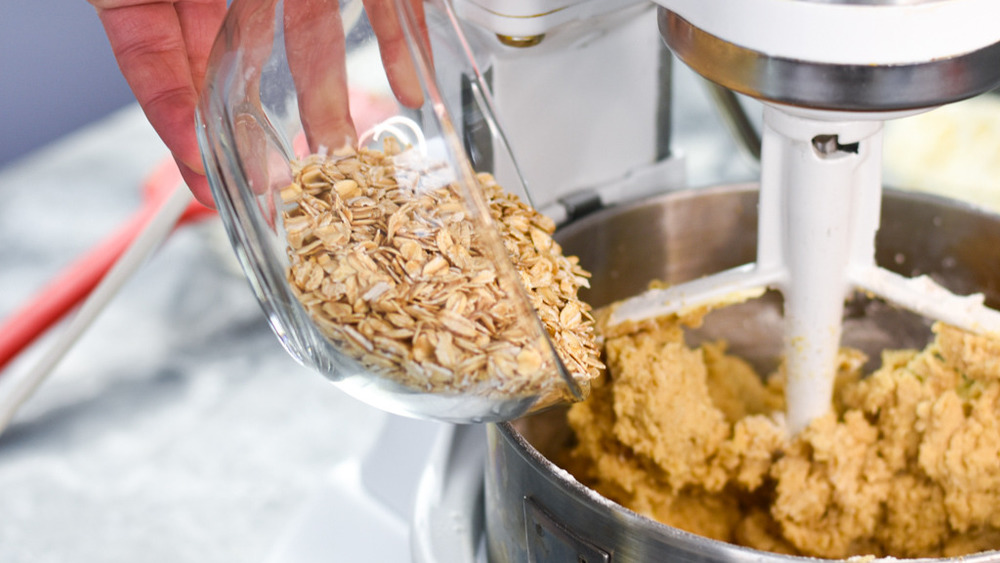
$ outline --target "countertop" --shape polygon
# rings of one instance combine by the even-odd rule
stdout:
[[[267,559],[298,511],[333,479],[331,470],[344,460],[358,457],[370,446],[387,416],[350,398],[298,364],[279,347],[237,266],[217,218],[178,230],[124,288],[61,363],[0,440],[0,561],[250,561]],[[118,227],[141,202],[139,186],[168,154],[137,107],[129,107],[0,171],[0,317],[6,316],[63,266]],[[8,385],[30,366],[47,345],[44,339],[2,372],[0,385]]]

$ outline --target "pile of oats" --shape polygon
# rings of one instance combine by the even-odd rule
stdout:
[[[482,396],[512,398],[565,392],[554,361],[541,335],[544,329],[568,371],[585,391],[602,369],[589,306],[577,298],[578,288],[588,286],[588,274],[553,241],[554,223],[499,187],[488,173],[476,176],[503,242],[543,329],[497,275],[484,241],[445,170],[429,170],[415,164],[390,140],[381,151],[366,149],[344,156],[326,158],[313,155],[298,165],[293,182],[281,192],[289,260],[288,278],[294,292],[320,331],[344,353],[372,371],[415,390],[449,394],[470,393]]]

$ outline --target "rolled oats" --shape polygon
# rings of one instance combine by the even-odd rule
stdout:
[[[472,393],[488,396],[517,397],[561,393],[563,387],[544,340],[534,331],[500,278],[454,184],[440,181],[440,171],[419,169],[398,158],[399,146],[389,141],[384,152],[367,149],[329,159],[313,155],[298,164],[292,184],[279,192],[284,204],[283,219],[289,263],[288,282],[319,330],[345,354],[375,373],[417,390],[444,393]],[[552,240],[555,224],[500,187],[488,173],[476,177],[501,238],[529,299],[564,366],[585,390],[604,367],[600,360],[589,306],[577,298],[578,288],[588,286],[588,274]]]

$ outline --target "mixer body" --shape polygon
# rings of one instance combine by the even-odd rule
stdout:
[[[670,151],[671,113],[671,57],[656,28],[654,4],[633,0],[556,2],[545,0],[518,2],[490,0],[455,0],[455,13],[464,23],[479,68],[492,95],[500,125],[509,143],[517,165],[491,150],[491,132],[467,128],[465,133],[470,153],[481,169],[491,169],[502,185],[515,184],[518,174],[524,179],[535,207],[562,224],[596,209],[685,185],[683,161]],[[443,81],[457,87],[464,84],[457,76]],[[475,116],[463,116],[463,124],[477,123]]]

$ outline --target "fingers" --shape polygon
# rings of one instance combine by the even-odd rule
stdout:
[[[207,178],[202,169],[195,171],[180,161],[176,161],[182,177],[195,198],[202,204],[214,210],[215,205]]]
[[[179,21],[172,5],[166,3],[138,5],[107,9],[99,14],[122,72],[154,128],[177,159],[192,169],[200,170],[201,166],[194,138],[194,109],[197,99],[197,92],[191,76],[187,51]]]
[[[226,14],[226,1],[195,2],[176,2],[175,8],[180,23],[184,41],[187,51],[191,77],[196,90],[200,92],[204,83],[207,64],[210,52]]]
[[[411,108],[419,107],[423,102],[423,93],[420,80],[408,47],[401,20],[394,0],[363,0],[370,23],[378,41],[382,62],[392,89],[400,103]],[[418,32],[429,55],[429,44],[422,0],[403,0],[409,2],[418,22]]]
[[[315,152],[322,152],[323,147],[331,151],[356,142],[356,132],[350,115],[346,66],[345,37],[337,0],[285,0],[284,6],[285,48],[290,71],[296,86],[300,115],[310,149]]]
[[[195,112],[211,48],[226,13],[226,0],[89,0],[95,5],[123,74],[155,130],[172,153],[192,191],[202,203],[212,205],[195,133]],[[311,150],[319,152],[322,146],[332,151],[356,140],[356,132],[350,115],[344,34],[337,0],[284,0],[285,45],[290,70],[295,82],[303,125]],[[423,102],[423,91],[406,39],[400,17],[393,0],[363,0],[379,45],[385,73],[400,104],[418,108]],[[240,32],[249,33],[248,23],[272,33],[274,1],[263,0],[257,5],[251,5],[242,11],[250,21],[241,23]],[[422,0],[404,0],[416,18],[416,32],[424,49],[430,48]],[[263,64],[268,53],[243,53]]]
[[[290,70],[296,86],[300,114],[310,149],[320,153],[322,148],[333,150],[355,142],[357,134],[350,112],[344,31],[338,0],[284,0],[285,47]],[[422,87],[407,44],[400,18],[393,0],[365,0],[364,4],[377,39],[386,75],[397,98],[404,105],[418,108],[423,102]],[[429,45],[422,0],[407,0],[417,18],[418,33],[425,46]]]
[[[122,73],[151,124],[173,155],[195,195],[204,203],[210,203],[195,132],[195,110],[210,48],[225,13],[225,0],[158,2],[138,0],[94,0],[95,5]]]
[[[429,57],[431,54],[429,34],[424,7],[424,0],[408,0],[414,17],[418,35]],[[430,63],[433,64],[433,59]]]

